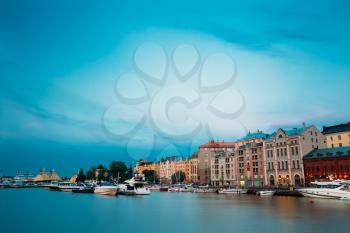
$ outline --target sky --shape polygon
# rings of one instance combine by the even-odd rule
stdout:
[[[113,160],[122,160],[130,164],[141,158],[156,160],[164,156],[175,155],[189,156],[196,151],[199,145],[211,139],[230,141],[243,137],[247,132],[261,130],[270,134],[279,127],[300,127],[303,122],[321,127],[350,121],[350,21],[348,1],[233,1],[106,1],[102,2],[92,1],[0,1],[0,175],[13,174],[18,169],[36,172],[41,168],[55,168],[60,174],[71,175],[80,167],[86,169],[95,164],[107,164]]]

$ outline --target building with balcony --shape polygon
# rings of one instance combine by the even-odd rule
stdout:
[[[231,142],[217,141],[212,140],[206,144],[204,144],[199,147],[198,156],[198,173],[199,183],[202,184],[210,184],[211,182],[211,169],[212,165],[211,162],[213,157],[218,153],[216,152],[234,152],[235,146],[235,142]]]
[[[218,187],[232,186],[236,186],[237,184],[236,169],[236,162],[235,155],[233,151],[227,151],[221,150],[223,151],[217,151],[213,157],[212,155],[211,162],[211,185]]]
[[[237,161],[237,170],[238,172],[237,177],[239,186],[247,188],[256,187],[264,187],[264,168],[264,157],[263,140],[269,135],[260,131],[253,133],[249,133],[244,137],[237,141],[237,148],[235,153]]]

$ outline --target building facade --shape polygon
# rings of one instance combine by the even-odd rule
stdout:
[[[350,146],[350,121],[349,123],[336,125],[332,126],[327,126],[329,127],[324,126],[323,129],[322,134],[326,137],[327,147],[330,148],[342,147],[346,146]]]
[[[135,168],[134,167],[134,172],[137,174],[142,174],[144,170],[154,170],[157,175],[159,176],[160,174],[160,167],[159,163],[148,162],[147,160],[141,160],[137,162]]]
[[[212,159],[216,154],[218,152],[234,152],[235,146],[235,142],[217,142],[213,140],[212,140],[206,144],[200,146],[198,153],[198,179],[200,184],[210,184],[211,182],[211,167],[212,167],[211,163]]]
[[[304,185],[305,181],[303,161],[303,157],[314,149],[321,149],[326,148],[325,138],[319,130],[314,126],[307,127],[306,127],[305,123],[302,128],[296,128],[287,130],[283,129],[279,129],[268,137],[266,139],[263,143],[264,147],[265,174],[264,174],[266,186],[288,186],[290,185],[295,186]]]
[[[198,159],[198,155],[196,154],[189,159],[189,182],[192,183],[198,184],[199,183],[198,166],[199,161]]]
[[[229,151],[225,150],[227,151],[217,151],[213,157],[212,155],[211,162],[211,185],[218,187],[231,186],[236,186],[237,184],[236,169],[236,160],[235,156],[234,151]]]
[[[238,183],[240,187],[250,188],[253,187],[264,187],[264,168],[264,156],[263,141],[268,135],[260,131],[259,131],[255,133],[249,133],[242,139],[238,140],[237,145],[236,153],[238,177]]]
[[[322,149],[315,150],[307,154],[304,158],[304,166],[306,182],[309,182],[322,179],[350,179],[350,146],[346,147],[342,147]]]

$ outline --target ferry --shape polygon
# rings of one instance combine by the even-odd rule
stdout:
[[[298,190],[303,196],[307,197],[311,197],[329,199],[346,199],[350,200],[350,181],[336,180],[337,181],[321,182],[311,182],[312,187],[310,188],[298,189]]]

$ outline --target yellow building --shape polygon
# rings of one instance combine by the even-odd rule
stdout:
[[[159,176],[160,174],[160,165],[159,163],[155,163],[149,162],[146,160],[142,160],[138,161],[134,169],[135,173],[140,174],[141,174],[146,170],[154,170],[157,175]]]
[[[323,127],[323,131],[322,132],[323,134],[326,138],[327,147],[330,148],[342,147],[346,146],[350,146],[350,121],[349,123],[331,126]]]

